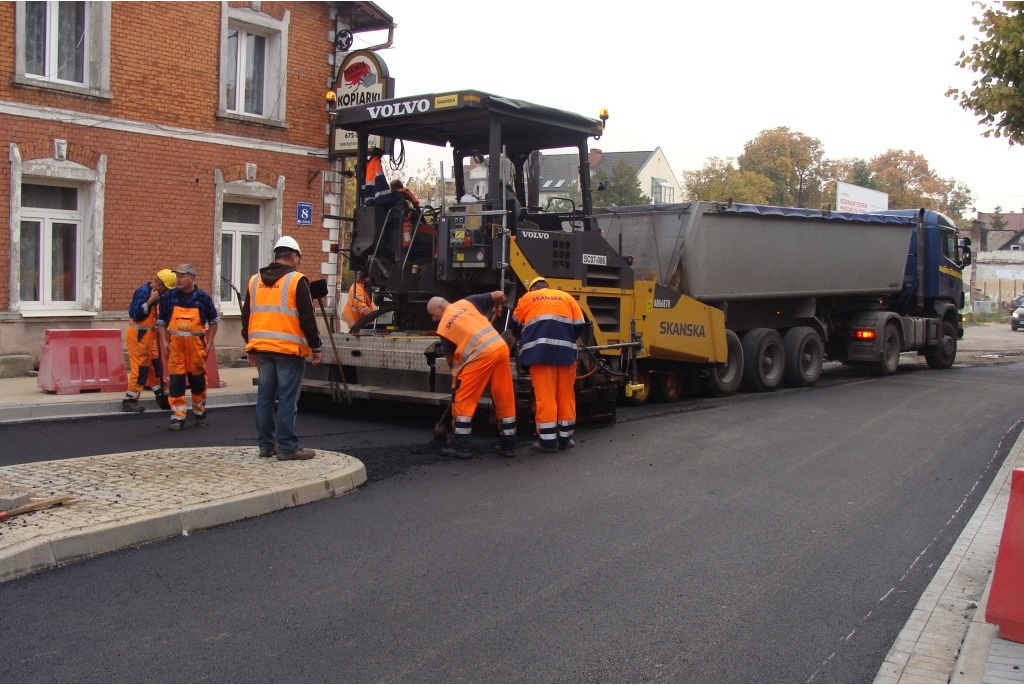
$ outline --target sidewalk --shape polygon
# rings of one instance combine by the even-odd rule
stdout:
[[[161,449],[0,467],[0,493],[22,492],[41,497],[75,496],[70,503],[0,520],[0,583],[87,557],[208,528],[350,492],[367,481],[364,465],[353,457],[335,452],[318,451],[315,460],[282,462],[259,458],[257,447],[228,447]],[[123,393],[87,393],[57,396],[40,391],[34,378],[0,379],[0,424],[67,417],[120,413]],[[209,389],[210,407],[234,406],[255,403],[254,368],[220,368],[222,387]],[[148,411],[158,411],[154,399],[142,400]]]
[[[0,467],[0,491],[31,491],[40,495],[75,494],[74,502],[0,521],[0,582],[98,554],[211,527],[346,493],[366,482],[365,466],[357,460],[344,454],[320,451],[314,460],[293,462],[259,459],[256,448],[234,446],[141,452]],[[1024,434],[1011,451],[978,508],[919,601],[879,669],[875,683],[1024,683],[1024,645],[997,638],[995,626],[984,622],[985,604],[1009,498],[1011,470],[1024,467]],[[58,396],[40,391],[34,378],[0,379],[0,423],[119,413],[122,393],[87,393]],[[219,368],[224,387],[209,389],[211,407],[255,404],[254,368]],[[148,411],[158,411],[153,399],[142,400]]]

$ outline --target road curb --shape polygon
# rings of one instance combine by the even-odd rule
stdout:
[[[0,583],[12,580],[55,567],[61,566],[102,554],[187,534],[193,531],[210,528],[346,494],[366,482],[365,464],[349,456],[345,465],[303,482],[293,482],[279,488],[269,488],[203,503],[186,505],[172,511],[129,516],[124,519],[46,535],[0,549]],[[34,514],[45,515],[45,510]]]

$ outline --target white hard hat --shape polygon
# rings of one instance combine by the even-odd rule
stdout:
[[[274,251],[276,252],[280,249],[289,249],[301,254],[300,248],[296,240],[289,236],[283,236],[274,244]]]

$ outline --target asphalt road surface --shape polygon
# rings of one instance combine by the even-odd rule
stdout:
[[[1020,398],[1024,366],[1012,363],[1024,338],[1009,338],[1007,328],[983,327],[993,341],[968,335],[955,369],[929,371],[906,354],[895,377],[863,379],[836,368],[816,388],[624,409],[615,426],[580,428],[576,450],[556,455],[485,456],[468,462],[441,460],[429,444],[433,415],[335,416],[305,413],[298,419],[305,446],[345,450],[366,462],[372,482],[350,495],[110,555],[0,585],[0,681],[10,681],[721,682],[869,682],[924,589],[983,495],[1024,421]],[[135,444],[176,439],[155,416],[35,425],[35,442],[45,440],[50,455],[142,449]],[[252,441],[251,410],[223,410],[208,432],[182,431],[183,441]],[[30,458],[23,425],[0,430],[0,437],[22,460]],[[477,435],[485,448],[494,436]]]

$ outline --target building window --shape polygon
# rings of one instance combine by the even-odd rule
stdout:
[[[674,189],[670,183],[662,179],[656,178],[652,178],[652,193],[651,191],[652,204],[669,204],[674,202]]]
[[[285,12],[282,21],[245,7],[231,7],[225,2],[222,17],[221,66],[221,98],[219,115],[226,118],[237,118],[284,126],[285,109],[289,12]]]
[[[236,308],[241,306],[235,288],[244,295],[250,276],[259,270],[263,246],[263,233],[262,208],[260,204],[255,204],[225,201],[223,205],[223,218],[221,232],[221,276],[220,301],[222,307]]]
[[[77,188],[29,184],[22,184],[22,210],[20,226],[20,256],[21,266],[19,295],[23,305],[49,306],[55,304],[70,305],[78,300],[77,286],[81,259],[79,235],[82,223],[82,215],[79,209],[79,194]]]
[[[110,2],[73,2],[53,0],[23,1],[16,3],[16,57],[14,83],[21,85],[48,88],[109,98]]]
[[[66,141],[54,140],[54,157],[22,161],[18,145],[10,144],[11,222],[9,264],[10,308],[25,317],[40,316],[93,316],[101,310],[104,197],[107,156],[98,154],[95,169],[65,159]]]

